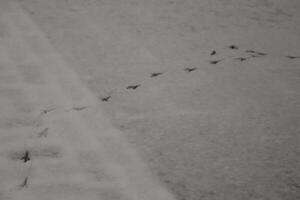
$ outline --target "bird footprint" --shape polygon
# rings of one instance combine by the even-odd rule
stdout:
[[[191,72],[197,70],[197,68],[195,67],[193,68],[185,68],[184,71],[189,72]]]
[[[101,98],[101,101],[106,102],[108,102],[111,97],[112,96],[109,96]]]
[[[234,50],[237,50],[238,48],[239,47],[235,45],[231,45],[227,48]]]
[[[87,106],[84,106],[80,107],[72,107],[72,109],[76,111],[80,111],[85,109],[89,107]]]
[[[248,57],[241,57],[237,58],[234,59],[238,60],[241,61],[241,62],[246,60],[250,58]]]
[[[23,180],[22,184],[20,184],[21,189],[22,188],[24,188],[28,187],[28,177],[29,176],[25,177],[24,182]]]
[[[47,137],[47,133],[49,128],[46,128],[37,135],[40,137]]]
[[[41,111],[41,114],[46,114],[55,110],[57,108],[51,108],[49,109],[45,109]]]
[[[134,90],[141,86],[142,85],[139,84],[135,85],[131,85],[126,87],[126,89],[130,89]]]
[[[285,56],[286,58],[293,59],[300,59],[300,56]]]
[[[152,77],[156,77],[163,74],[162,72],[156,72],[158,73],[153,73],[149,76],[152,78]]]
[[[214,60],[210,61],[210,64],[217,64],[223,60],[224,59],[219,59],[221,60]]]
[[[25,163],[29,161],[30,161],[30,157],[29,152],[27,149],[24,154],[21,158],[21,161],[22,159]]]
[[[265,56],[268,54],[266,53],[261,52],[257,51],[251,50],[246,50],[246,53],[248,53],[253,57],[258,57]]]

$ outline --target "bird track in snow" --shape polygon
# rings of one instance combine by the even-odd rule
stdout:
[[[193,68],[185,68],[184,71],[189,72],[187,73],[192,72],[198,69],[195,67]]]
[[[101,101],[104,102],[108,102],[111,97],[112,96],[109,96],[101,98]]]
[[[126,89],[130,89],[134,90],[141,86],[142,85],[139,84],[135,85],[131,85],[126,87]]]
[[[163,72],[159,72],[155,73],[151,73],[150,77],[152,78],[155,77],[159,76],[163,74]]]

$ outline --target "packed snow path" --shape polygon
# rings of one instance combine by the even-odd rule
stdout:
[[[0,164],[0,200],[13,199],[31,200],[40,199],[73,199],[134,200],[173,200],[172,195],[154,178],[138,155],[129,145],[120,131],[113,128],[99,107],[99,101],[81,82],[59,53],[51,46],[44,34],[40,31],[27,14],[17,3],[1,2],[0,35],[0,110],[1,114],[0,123]]]

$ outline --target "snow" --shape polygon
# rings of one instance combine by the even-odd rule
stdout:
[[[0,190],[0,199],[131,199],[176,199],[185,200],[216,199],[221,200],[228,199],[300,199],[299,133],[300,105],[299,85],[300,27],[299,1],[295,0],[153,0],[149,1],[137,0],[32,0],[14,1],[2,0],[0,4]],[[30,151],[31,160],[25,163],[19,157],[26,150]],[[154,73],[163,73],[158,76],[150,77]],[[110,96],[106,102],[100,100]],[[40,135],[47,128],[47,134]],[[135,89],[126,89],[138,85]]]

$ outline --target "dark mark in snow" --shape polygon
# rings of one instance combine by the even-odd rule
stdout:
[[[295,183],[291,185],[294,186],[296,188],[300,189],[300,185]]]
[[[246,60],[250,58],[248,57],[241,57],[237,58],[234,59],[238,60],[241,61],[241,62]]]
[[[80,107],[72,107],[73,110],[77,111],[81,111],[89,107],[87,106],[84,106]]]
[[[256,53],[256,51],[252,50],[246,50],[246,53]]]
[[[216,54],[216,51],[214,50],[209,54],[212,56]]]
[[[267,54],[268,53],[259,52],[255,53],[260,56],[266,56]]]
[[[265,56],[268,54],[266,53],[261,52],[252,50],[246,50],[246,54],[247,53],[251,54],[252,57],[258,57]]]
[[[150,77],[153,78],[151,77],[156,77],[163,74],[162,72],[157,72],[159,73],[152,73]]]
[[[191,72],[197,70],[196,66],[195,68],[185,68],[184,71],[189,72]]]
[[[229,48],[235,50],[237,50],[239,48],[235,45],[230,45]]]
[[[55,110],[57,108],[52,108],[48,109],[45,109],[41,111],[41,114],[46,114],[50,112]]]
[[[27,149],[24,154],[21,158],[21,161],[22,159],[25,163],[29,161],[30,159],[29,151]]]
[[[256,58],[256,57],[260,57],[260,56],[256,54],[252,54],[251,57]]]
[[[300,59],[300,56],[285,56],[286,58],[293,59]]]
[[[47,137],[47,133],[49,128],[46,128],[37,135],[40,137]]]
[[[217,64],[222,61],[222,59],[220,60],[216,60],[210,61],[210,64]]]
[[[108,96],[100,99],[102,100],[100,101],[107,102],[108,102],[111,97],[112,96]]]
[[[56,158],[60,156],[61,155],[61,151],[58,147],[52,146],[47,146],[49,147],[45,147],[37,149],[33,149],[31,153],[33,155],[38,158]]]
[[[20,183],[20,186],[21,188],[28,187],[28,177],[26,177],[22,183],[21,185]]]
[[[134,90],[141,86],[142,85],[139,84],[135,85],[127,86],[126,89],[130,89]]]

